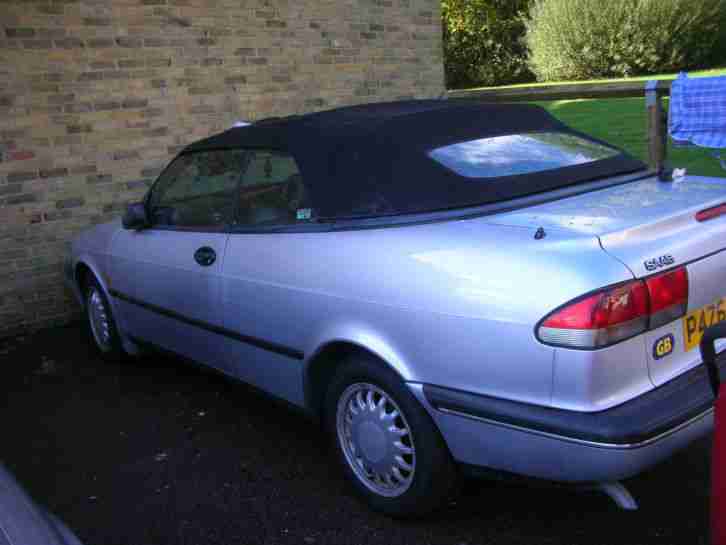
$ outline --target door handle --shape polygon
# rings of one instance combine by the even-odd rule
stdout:
[[[197,263],[202,266],[211,266],[216,260],[216,252],[211,247],[205,246],[195,250],[194,258]]]

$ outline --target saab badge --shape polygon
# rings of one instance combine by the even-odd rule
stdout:
[[[647,271],[654,271],[660,268],[672,265],[675,261],[672,255],[667,254],[662,256],[644,261],[644,266]]]
[[[662,358],[672,353],[675,344],[675,340],[673,334],[668,334],[656,340],[653,346],[653,357],[657,360]]]

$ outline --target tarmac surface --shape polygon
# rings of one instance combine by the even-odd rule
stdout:
[[[654,469],[626,483],[640,504],[638,512],[621,512],[606,496],[595,493],[490,481],[467,481],[459,498],[425,520],[401,522],[374,513],[357,499],[332,463],[322,431],[304,417],[228,379],[169,357],[154,355],[118,366],[99,359],[79,324],[0,341],[0,428],[3,432],[0,458],[38,501],[67,523],[86,545],[215,544],[449,544],[453,545],[562,544],[707,544],[710,440],[700,441]]]

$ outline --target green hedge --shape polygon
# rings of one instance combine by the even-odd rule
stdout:
[[[613,77],[623,77],[698,68],[726,63],[726,57],[721,49],[724,42],[723,20],[726,14],[726,0],[533,0],[526,22],[526,43],[530,50],[529,67],[539,80],[571,80]]]
[[[442,0],[442,11],[445,69],[447,87],[452,88],[480,85],[496,85],[526,81],[531,81],[534,77],[527,67],[527,50],[524,41],[525,26],[523,18],[532,0]]]

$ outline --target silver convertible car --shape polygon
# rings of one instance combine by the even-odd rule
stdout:
[[[64,274],[86,312],[90,332],[101,353],[112,359],[157,348],[202,362],[305,411],[326,426],[338,463],[355,488],[373,507],[391,515],[417,515],[434,509],[447,498],[458,475],[497,472],[618,490],[618,482],[648,468],[711,431],[713,399],[697,347],[704,328],[726,317],[726,180],[691,176],[667,180],[621,150],[568,128],[539,107],[430,100],[365,105],[257,122],[190,144],[166,167],[141,203],[131,205],[124,218],[85,231],[73,243]]]

